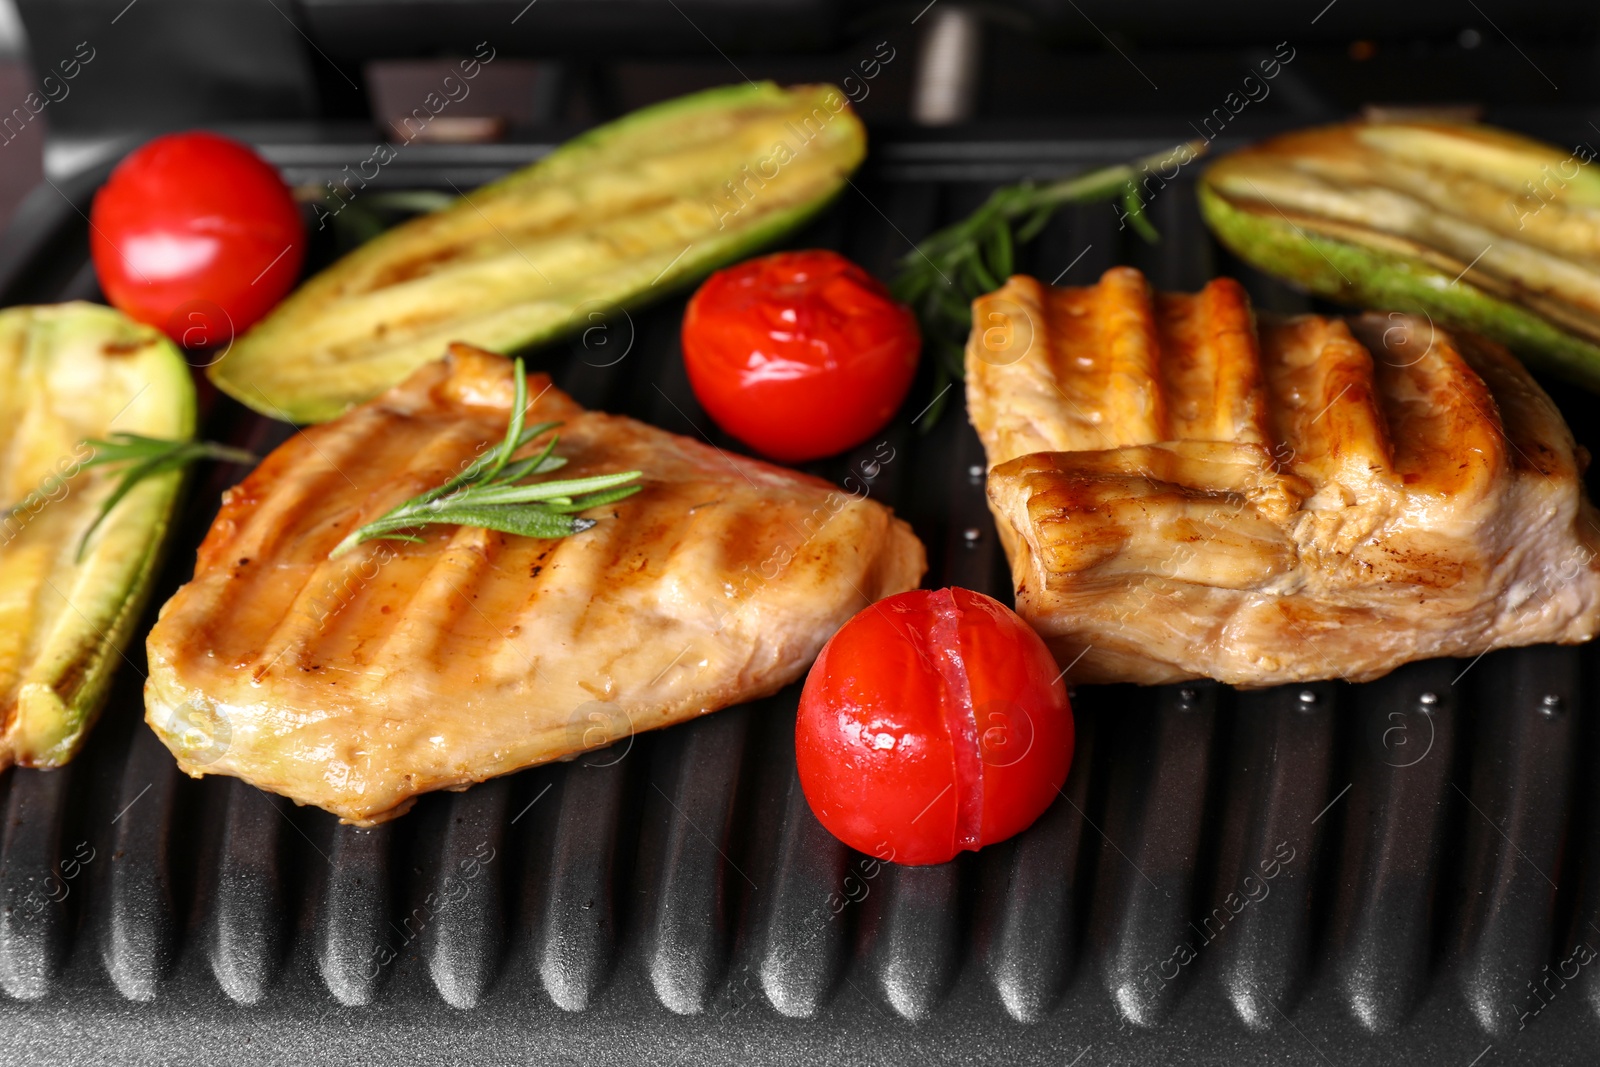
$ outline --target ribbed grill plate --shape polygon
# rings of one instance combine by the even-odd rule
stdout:
[[[796,686],[777,697],[464,792],[427,797],[405,819],[365,832],[228,779],[187,780],[141,721],[142,651],[133,651],[91,745],[67,771],[0,775],[0,1036],[15,1063],[166,1062],[905,1063],[1318,1063],[1335,1064],[1592,1063],[1600,999],[1600,966],[1580,966],[1600,943],[1600,826],[1595,823],[1591,657],[1586,650],[1541,648],[1412,665],[1365,687],[1333,683],[1241,694],[1214,685],[1078,691],[1079,755],[1061,800],[1019,838],[936,869],[880,866],[842,847],[815,822],[798,789],[791,751]],[[841,203],[792,245],[836,247],[885,277],[913,238],[975,207],[993,183],[1150,152],[1161,140],[885,143]],[[926,373],[896,425],[854,454],[815,468],[833,480],[875,469],[871,493],[909,519],[930,549],[930,581],[1009,595],[1004,560],[983,501],[982,453],[957,400],[929,435],[908,424],[932,393]],[[1115,261],[1139,265],[1159,288],[1196,288],[1216,272],[1241,276],[1262,308],[1303,310],[1304,299],[1227,259],[1203,233],[1185,180],[1154,198],[1161,245],[1142,245],[1103,207],[1064,211],[1023,259],[1024,271],[1081,285]],[[676,347],[682,296],[595,336],[533,357],[582,403],[727,444],[693,402]],[[101,174],[34,194],[0,254],[5,303],[96,297],[82,216]],[[518,148],[417,150],[383,171],[393,187],[482,181],[519,161]],[[156,604],[184,579],[221,490],[242,472],[228,468],[200,476]],[[209,435],[267,450],[288,432],[206,390]],[[283,144],[270,150],[295,182],[324,182],[367,148]],[[1591,399],[1554,387],[1582,442],[1594,424]]]

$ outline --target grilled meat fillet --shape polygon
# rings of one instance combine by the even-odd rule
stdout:
[[[147,719],[190,774],[228,773],[364,825],[398,815],[419,792],[460,787],[771,693],[799,677],[837,627],[872,600],[917,586],[925,567],[924,549],[907,525],[886,508],[808,476],[744,459],[629,419],[584,410],[540,375],[531,376],[529,421],[564,420],[558,452],[569,459],[562,478],[643,469],[643,491],[591,513],[598,525],[562,540],[539,540],[462,527],[424,527],[421,542],[373,541],[331,562],[327,554],[351,530],[454,474],[505,433],[513,396],[512,364],[500,356],[456,345],[447,359],[423,367],[394,389],[331,422],[295,435],[228,495],[198,555],[195,577],[166,604],[148,640]]]
[[[1012,566],[1018,606],[1078,682],[1163,683],[1206,676],[1248,687],[1324,678],[1371,679],[1413,659],[1476,655],[1496,647],[1590,640],[1600,620],[1600,520],[1579,481],[1587,461],[1550,400],[1506,351],[1488,340],[1434,328],[1424,318],[1376,313],[1353,319],[1254,316],[1239,284],[1219,278],[1197,294],[1153,294],[1138,271],[1118,267],[1088,288],[1053,288],[1022,276],[976,302],[966,362],[969,410],[991,463],[987,492]]]

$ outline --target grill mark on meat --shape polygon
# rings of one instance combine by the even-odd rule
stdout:
[[[1411,491],[1446,496],[1465,493],[1489,493],[1505,462],[1505,431],[1494,397],[1485,381],[1463,361],[1453,337],[1409,320],[1389,324],[1380,334],[1374,321],[1356,325],[1357,333],[1376,355],[1378,395],[1394,446],[1394,470]]]
[[[326,505],[321,482],[283,482],[302,491],[284,493],[285,507],[274,512],[281,522],[296,523],[315,547],[310,572],[293,597],[288,600],[277,625],[253,660],[255,671],[263,672],[281,658],[291,665],[310,657],[338,661],[331,648],[338,642],[331,630],[394,559],[401,541],[380,541],[333,561],[326,556],[348,532],[412,496],[447,479],[475,456],[477,447],[494,432],[490,426],[431,426],[401,411],[379,408],[362,413],[352,428],[350,440],[403,441],[425,435],[424,447],[407,451],[407,463],[395,477],[374,478],[385,456],[350,447],[351,482],[375,487],[335,523],[309,521],[311,513]],[[252,596],[279,580],[279,575],[262,570],[236,587]],[[260,558],[272,551],[271,532],[258,518],[243,535],[261,534],[260,547],[252,549]],[[327,449],[297,437],[289,442],[306,461]]]
[[[1393,465],[1386,423],[1376,405],[1373,359],[1342,322],[1309,315],[1283,319],[1263,315],[1261,319],[1262,349],[1274,435],[1290,458],[1286,465],[1318,486],[1342,491],[1347,497],[1391,476]]]
[[[485,645],[503,634],[485,634],[480,608],[473,603],[476,591],[485,574],[496,537],[491,531],[473,527],[454,527],[444,547],[425,556],[421,578],[409,581],[410,594],[388,623],[388,631],[371,658],[374,678],[386,677],[391,670],[410,662],[438,664],[442,644],[448,637]]]
[[[1565,479],[1581,477],[1585,452],[1577,446],[1553,402],[1527,380],[1509,354],[1470,335],[1460,338],[1459,355],[1492,389],[1490,398],[1501,425],[1503,438],[1510,446],[1506,460],[1514,469],[1537,474],[1546,479]]]
[[[1165,397],[1161,386],[1160,349],[1150,288],[1143,275],[1130,267],[1108,272],[1102,295],[1096,300],[1097,349],[1109,355],[1104,417],[1118,445],[1146,444],[1169,439]]]
[[[1267,423],[1261,359],[1247,295],[1236,281],[1226,278],[1213,280],[1198,294],[1157,294],[1155,304],[1171,430],[1170,439],[1230,441],[1259,444],[1265,442]]]
[[[1045,374],[1052,392],[1044,398],[1056,417],[1044,423],[1055,431],[1049,435],[1063,447],[1081,450],[1116,446],[1112,422],[1100,408],[1107,400],[1111,362],[1100,346],[1100,302],[1097,294],[1050,291],[1033,282],[1034,298],[1024,306],[1024,311],[1042,311],[1043,338],[1036,327],[1029,337],[1035,345],[1043,341],[1050,356]]]

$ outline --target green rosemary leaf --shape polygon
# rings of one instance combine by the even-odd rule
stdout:
[[[1043,229],[1054,215],[1055,206],[1047,204],[1036,208],[1033,213],[1016,231],[1015,240],[1017,244],[1025,244],[1031,242]]]
[[[526,459],[508,465],[493,479],[497,483],[513,483],[524,477],[539,473],[546,473],[558,469],[566,464],[566,459],[552,454],[560,435],[553,435],[542,451]],[[552,429],[559,424],[550,423],[534,428],[542,432],[547,429]]]
[[[517,485],[507,485],[475,487],[435,502],[432,506],[458,506],[454,503],[469,495],[473,504],[492,505],[533,503],[564,498],[570,499],[584,493],[609,489],[635,481],[643,474],[639,470],[586,478]]]
[[[935,365],[933,385],[933,399],[919,419],[919,433],[924,435],[930,432],[938,423],[948,400],[953,383],[945,360],[941,358]]]
[[[82,465],[86,468],[126,463],[133,464],[122,472],[116,485],[101,505],[95,517],[80,539],[74,558],[80,562],[92,536],[112,510],[139,484],[147,479],[176,470],[181,470],[198,461],[208,459],[240,463],[255,463],[259,458],[248,451],[212,442],[183,441],[154,438],[132,433],[115,433],[108,439],[89,439],[85,442],[92,450],[93,456]]]
[[[1007,226],[998,226],[993,229],[989,251],[993,276],[1003,280],[1009,278],[1014,272],[1014,253],[1011,229]]]
[[[176,452],[192,454],[195,459],[207,458],[240,463],[257,463],[258,457],[246,450],[211,442],[184,441],[156,438],[119,431],[106,439],[87,439],[84,443],[90,446],[94,455],[82,465],[87,468],[135,460],[141,460]]]
[[[428,517],[428,524],[466,526],[537,538],[561,538],[593,525],[595,521],[578,519],[538,506],[452,504],[439,509]],[[395,516],[377,520],[362,529],[373,530],[373,538],[386,538],[417,526],[416,516]]]
[[[929,272],[908,272],[901,275],[891,288],[894,296],[903,303],[915,306],[929,290],[936,278]]]
[[[1153,244],[1159,242],[1161,236],[1149,220],[1137,185],[1130,181],[1127,185],[1122,196],[1127,220],[1138,234],[1147,242]]]
[[[601,492],[588,494],[567,504],[551,504],[551,510],[564,513],[581,511],[615,502],[637,493],[641,487],[637,485],[631,485]]]
[[[483,476],[483,481],[493,483],[495,477],[510,462],[512,454],[524,440],[523,433],[526,416],[526,381],[522,363],[520,359],[514,364],[514,398],[511,415],[505,437],[500,448],[491,453],[491,460]]]
[[[934,298],[937,302],[938,309],[949,321],[962,327],[962,333],[970,324],[970,298],[965,299],[952,287],[945,287],[934,290]],[[931,331],[933,336],[944,336],[950,331],[944,330]]]
[[[441,210],[454,204],[459,198],[451,194],[435,190],[418,189],[410,190],[402,189],[369,194],[369,200],[373,206],[381,210],[421,214]]]
[[[503,440],[446,482],[403,503],[378,518],[355,529],[334,548],[328,558],[335,559],[371,539],[421,540],[414,531],[429,525],[459,525],[536,538],[559,538],[591,528],[596,520],[573,517],[573,513],[621,499],[638,491],[641,470],[519,485],[524,478],[564,467],[566,459],[553,453],[560,436],[552,433],[560,424],[552,421],[524,426],[528,404],[523,361],[514,362],[515,388],[513,408]],[[548,432],[552,436],[536,454],[513,462],[514,453]]]
[[[522,478],[537,474],[549,473],[566,465],[568,461],[563,457],[551,455],[540,455],[508,465],[496,479],[496,484],[504,484],[516,482]],[[554,438],[549,447],[554,447]]]
[[[984,265],[979,255],[975,254],[963,261],[967,277],[975,288],[980,292],[987,292],[999,288],[1002,283],[1000,279],[991,274]]]
[[[936,342],[941,364],[952,381],[964,381],[966,348],[964,344],[958,343],[949,337],[941,337]]]
[[[1182,165],[1204,153],[1208,142],[1193,141],[1168,151],[1047,184],[1026,182],[996,189],[972,215],[927,237],[903,258],[890,288],[898,298],[916,308],[925,342],[937,344],[939,337],[962,344],[971,327],[970,301],[1000,286],[1014,272],[1017,247],[1036,239],[1062,204],[1121,200],[1128,223],[1148,242],[1160,239],[1141,200],[1139,182],[1152,172],[1163,173],[1176,162]],[[963,370],[959,356],[939,362],[939,373],[961,378]],[[925,429],[936,421],[945,404],[939,400],[931,410]]]

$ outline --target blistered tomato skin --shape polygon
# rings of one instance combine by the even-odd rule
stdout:
[[[195,132],[160,136],[136,150],[119,164],[96,196],[91,211],[91,252],[101,286],[109,302],[136,320],[154,326],[188,347],[224,345],[268,312],[296,283],[304,253],[304,226],[293,197],[277,171],[244,145],[213,133]]]
[[[1000,602],[965,589],[915,590],[885,599],[855,616],[826,645],[807,678],[797,719],[796,747],[800,781],[812,809],[824,826],[849,846],[877,857],[914,865],[938,863],[1021,832],[1049,807],[1067,776],[1075,740],[1071,710],[1052,655],[1028,625]]]
[[[785,252],[754,259],[712,275],[689,301],[681,333],[689,380],[702,406],[721,427],[756,451],[780,461],[794,463],[832,455],[862,443],[891,419],[912,383],[922,343],[914,314],[861,268],[830,250]]]

